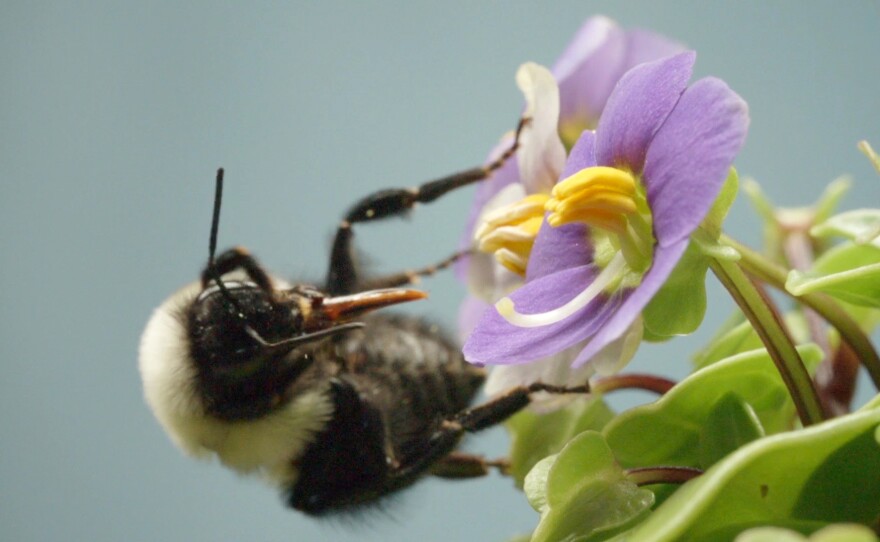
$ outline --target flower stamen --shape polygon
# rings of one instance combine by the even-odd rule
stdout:
[[[532,247],[543,220],[544,208],[549,196],[545,194],[533,194],[491,212],[484,217],[475,234],[478,251],[493,254],[498,262],[506,268],[517,274],[524,275]]]
[[[612,167],[598,166],[583,168],[554,186],[551,197],[544,206],[549,213],[547,219],[549,226],[556,227],[572,223],[582,223],[591,227],[594,247],[600,237],[607,239],[615,249],[621,251],[630,270],[642,274],[650,265],[654,242],[649,208],[637,178],[628,171]]]
[[[583,169],[554,186],[551,197],[544,208],[551,213],[548,217],[548,223],[553,227],[574,222],[580,222],[606,229],[610,227],[614,233],[624,234],[626,225],[625,216],[637,212],[638,208],[634,199],[637,192],[635,179],[632,174],[616,168],[600,166]],[[596,224],[592,223],[595,216]],[[614,220],[614,216],[621,217]]]

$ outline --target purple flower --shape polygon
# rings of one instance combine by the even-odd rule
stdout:
[[[748,130],[747,104],[719,79],[705,78],[687,87],[695,57],[692,51],[637,66],[624,75],[609,98],[595,131],[584,131],[573,148],[545,209],[549,210],[535,240],[526,269],[525,284],[485,312],[464,346],[466,359],[481,364],[518,364],[550,356],[583,343],[572,365],[579,368],[597,353],[623,337],[638,321],[643,308],[663,284],[688,245],[690,234],[697,228],[716,197]]]
[[[637,64],[666,56],[684,50],[679,44],[647,31],[623,29],[608,17],[597,16],[586,20],[553,68],[553,73],[523,66],[517,80],[526,97],[527,111],[534,120],[526,129],[516,160],[510,160],[488,180],[479,185],[461,243],[462,250],[472,246],[476,227],[488,213],[531,195],[548,194],[564,168],[566,148],[571,148],[583,129],[594,128],[614,86],[624,73]],[[470,295],[460,309],[459,325],[462,337],[467,337],[482,314],[497,300],[523,284],[525,265],[535,235],[526,228],[523,233],[532,238],[521,243],[517,253],[478,253],[459,261],[456,266],[457,277],[468,284]],[[585,382],[594,372],[606,374],[615,372],[631,358],[642,334],[631,333],[597,355],[592,364],[571,370],[571,361],[580,349],[577,344],[557,354],[525,366],[497,366],[490,373],[485,389],[489,396],[505,391],[512,386],[539,381],[558,384]],[[510,146],[513,138],[509,134],[490,154],[490,161]],[[558,403],[558,396],[540,404]],[[551,90],[544,80],[555,78]],[[542,219],[542,211],[536,218],[539,225]],[[498,262],[506,258],[508,267]]]
[[[552,117],[565,148],[571,148],[583,130],[595,128],[614,86],[626,71],[641,63],[662,58],[684,50],[681,45],[662,36],[640,29],[625,30],[606,16],[594,16],[585,21],[551,70],[558,85],[557,114]],[[491,202],[504,188],[514,184],[522,185],[517,194],[515,189],[499,200],[506,203],[518,194],[531,194],[548,191],[558,178],[565,158],[554,150],[543,157],[546,162],[557,169],[546,176],[536,176],[534,171],[525,170],[518,161],[510,160],[488,180],[479,185],[467,221],[461,244],[462,250],[471,247],[479,216],[491,204],[497,205],[499,201]],[[505,290],[506,286],[515,280],[499,269],[492,269],[490,257],[461,259],[456,265],[456,275],[473,289],[479,298],[495,301],[497,297],[494,293]],[[490,162],[512,144],[512,135],[508,135],[491,151],[489,158]]]

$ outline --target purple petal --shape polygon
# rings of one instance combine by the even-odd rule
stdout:
[[[627,168],[636,173],[641,173],[650,142],[678,101],[690,78],[696,53],[686,52],[678,55],[639,65],[626,73],[615,88],[600,119],[597,131],[596,153],[599,165]]]
[[[550,227],[545,218],[536,238],[530,255],[526,273],[526,281],[530,282],[563,270],[583,266],[592,262],[593,256],[593,249],[589,242],[586,225],[578,223],[567,224],[559,227]]]
[[[545,221],[538,233],[529,260],[526,276],[527,280],[533,280],[561,270],[584,265],[592,261],[592,247],[588,244],[587,228],[581,224],[570,224],[555,228],[548,225]],[[595,132],[585,130],[572,149],[562,175],[563,179],[587,167],[596,166],[594,149],[595,145]]]
[[[683,239],[677,243],[664,247],[658,245],[655,251],[652,267],[645,275],[640,285],[630,292],[614,313],[595,334],[573,363],[573,367],[579,367],[588,361],[604,347],[624,334],[635,319],[640,315],[642,310],[653,297],[663,284],[683,254],[688,244],[689,239]]]
[[[660,245],[668,245],[688,236],[702,220],[719,192],[735,156],[744,143],[749,122],[747,104],[723,82],[714,78],[705,78],[692,85],[682,96],[678,104],[656,135],[649,149],[643,178],[654,218],[654,230]]]
[[[627,31],[626,36],[627,46],[623,69],[628,70],[639,64],[652,61],[680,53],[686,50],[684,46],[661,35],[641,29],[632,29]]]
[[[580,122],[587,126],[595,126],[609,96],[618,80],[624,71],[624,61],[626,53],[626,37],[624,31],[612,20],[603,16],[597,16],[589,19],[583,24],[572,41],[554,65],[552,71],[559,84],[561,104],[560,120],[564,122]]]
[[[485,313],[463,347],[465,357],[470,363],[489,364],[514,364],[527,362],[554,354],[594,334],[614,312],[620,300],[616,298],[599,297],[570,317],[555,324],[533,328],[518,327],[507,322],[494,307]],[[528,283],[510,295],[519,311],[526,313],[544,312],[558,307],[569,301],[594,280],[598,270],[593,266],[583,266],[579,268],[565,270]]]
[[[585,168],[596,166],[597,164],[595,153],[596,136],[595,131],[585,130],[581,135],[571,150],[562,173],[560,180],[562,180]]]
[[[458,315],[458,330],[460,339],[463,341],[469,336],[477,324],[483,313],[492,308],[492,305],[474,296],[468,295],[462,302],[459,308]]]
[[[465,251],[471,249],[474,241],[473,236],[477,220],[484,206],[502,189],[512,183],[519,182],[520,177],[516,158],[512,157],[500,168],[494,172],[490,178],[479,183],[465,223],[465,228],[459,240],[459,251]],[[489,163],[502,154],[513,142],[513,134],[503,138],[490,152],[485,163]],[[467,273],[470,257],[466,256],[457,261],[454,265],[455,276],[462,282],[467,282]]]

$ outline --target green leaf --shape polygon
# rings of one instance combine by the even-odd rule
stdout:
[[[825,221],[831,216],[838,206],[841,200],[850,190],[852,183],[848,177],[843,176],[836,179],[830,183],[814,205],[812,206],[814,211],[814,221],[817,223]]]
[[[540,522],[533,535],[532,542],[544,542],[604,540],[630,527],[645,516],[653,503],[653,495],[650,491],[640,488],[630,480],[615,461],[610,449],[598,432],[586,431],[571,440],[554,459],[548,458],[553,464],[547,469],[545,463],[541,463],[541,471],[547,470],[546,493],[546,501]],[[531,472],[526,483],[527,487],[534,488]],[[543,471],[535,475],[543,478]]]
[[[799,533],[791,530],[778,527],[756,527],[745,531],[737,536],[735,542],[807,542],[807,538]]]
[[[680,260],[662,287],[643,310],[644,339],[655,342],[669,339],[671,336],[690,334],[697,329],[705,316],[706,308],[706,299],[705,276],[708,269],[709,261],[697,245],[691,242]]]
[[[716,246],[720,235],[723,222],[738,192],[738,176],[735,169],[731,168],[728,176],[719,194],[701,225],[698,236],[706,241],[702,243],[692,241],[684,254],[662,287],[643,310],[644,324],[644,340],[656,342],[666,340],[674,336],[690,334],[698,328],[705,316],[706,304],[705,276],[710,262],[702,249],[709,241]],[[736,252],[729,247],[718,247],[729,252],[728,257],[737,257]]]
[[[749,321],[744,320],[742,313],[738,311],[737,316],[740,323],[715,338],[694,357],[694,363],[697,368],[705,367],[728,357],[744,352],[761,348],[763,344]]]
[[[880,507],[880,448],[874,436],[880,422],[880,409],[851,414],[804,429],[763,438],[744,447],[717,463],[701,476],[685,484],[627,537],[628,542],[732,540],[736,534],[746,529],[762,525],[782,526],[809,534],[831,523],[849,522],[869,525],[876,521]]]
[[[810,536],[810,542],[877,542],[878,538],[871,529],[862,525],[854,524],[834,524],[824,528]]]
[[[880,248],[872,244],[858,244],[847,242],[828,251],[815,261],[812,269],[807,272],[791,271],[786,282],[786,289],[795,296],[818,291],[822,292],[853,304],[876,308],[880,308]]]
[[[735,316],[723,325],[719,333],[693,357],[695,368],[701,368],[728,357],[744,352],[761,348],[763,344],[753,327],[745,318],[740,311]],[[784,321],[796,344],[808,343],[811,339],[809,329],[802,312],[796,310],[784,314]]]
[[[758,527],[745,531],[738,536],[735,542],[808,542],[865,542],[877,542],[878,539],[868,527],[856,524],[833,524],[816,532],[808,538],[797,532],[787,529],[776,527]]]
[[[794,418],[795,410],[783,382],[765,349],[760,349],[731,357],[699,370],[680,382],[656,402],[634,408],[617,416],[605,428],[603,432],[618,461],[626,468],[666,465],[688,466],[702,468],[699,442],[713,405],[731,392],[750,405],[766,432],[770,434],[789,429]],[[822,356],[821,350],[815,345],[798,346],[798,351],[809,369],[817,366]]]
[[[531,506],[539,513],[545,512],[548,507],[546,489],[550,469],[557,458],[558,454],[553,454],[537,462],[526,476],[523,485],[523,489]]]
[[[577,398],[564,408],[548,413],[538,414],[529,409],[524,410],[513,417],[505,424],[511,436],[511,449],[510,454],[511,474],[518,487],[523,487],[525,476],[539,461],[552,454],[558,453],[572,437],[586,430],[600,430],[614,417],[614,413],[599,396]]]
[[[871,162],[877,172],[880,173],[880,158],[877,154],[872,148],[868,141],[862,139],[857,145],[858,149],[866,155]]]
[[[838,214],[811,228],[810,233],[813,237],[824,238],[839,236],[846,238],[858,244],[866,244],[874,241],[880,229],[880,209],[859,209]]]
[[[711,465],[746,444],[764,436],[764,432],[759,420],[751,406],[734,393],[728,393],[715,403],[703,427],[699,440],[700,464],[704,466]]]
[[[743,191],[760,218],[762,222],[763,244],[767,253],[775,255],[780,253],[781,249],[781,244],[780,233],[777,218],[777,211],[774,205],[763,191],[758,183],[753,179],[746,179],[743,184]]]
[[[731,167],[728,176],[712,206],[703,221],[701,227],[715,239],[718,239],[722,231],[723,222],[736,198],[739,187],[738,174],[735,168]]]

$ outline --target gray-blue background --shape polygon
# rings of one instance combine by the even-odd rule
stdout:
[[[876,2],[685,2],[445,3],[442,7],[413,2],[351,3],[31,3],[6,0],[0,14],[0,335],[0,540],[422,540],[503,540],[534,525],[536,516],[507,480],[495,477],[471,482],[426,482],[381,514],[355,525],[322,524],[284,509],[274,491],[214,465],[194,462],[175,450],[143,404],[136,364],[138,336],[153,307],[177,287],[194,278],[205,261],[215,167],[228,168],[221,245],[245,244],[273,270],[295,277],[320,277],[332,228],[345,204],[375,188],[410,184],[479,163],[501,133],[513,127],[522,102],[512,77],[523,60],[552,63],[585,17],[604,12],[628,26],[651,27],[698,49],[697,76],[720,75],[750,103],[753,120],[747,145],[737,162],[741,173],[757,177],[775,200],[795,205],[811,203],[830,179],[847,172],[856,180],[847,207],[880,204],[880,180],[854,146],[861,138],[880,144],[879,8]],[[433,261],[453,249],[470,195],[469,190],[417,212],[410,221],[359,229],[360,239],[384,270]],[[712,330],[706,327],[695,338],[641,349],[638,367],[679,376],[687,370],[686,357]],[[448,274],[423,284],[433,297],[419,308],[452,327],[461,289]],[[735,206],[728,230],[752,243],[758,241],[755,214],[741,201]],[[502,431],[469,441],[470,449],[499,455],[505,450]],[[714,299],[710,324],[717,324],[731,308],[710,277]]]

